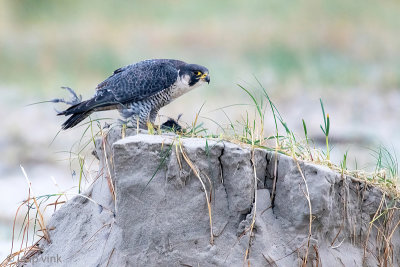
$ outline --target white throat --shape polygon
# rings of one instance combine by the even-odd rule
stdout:
[[[204,83],[204,81],[200,80],[194,85],[189,87],[190,77],[191,76],[187,75],[180,76],[178,72],[178,79],[174,87],[172,94],[173,98],[176,98],[192,90],[192,89],[196,88]]]

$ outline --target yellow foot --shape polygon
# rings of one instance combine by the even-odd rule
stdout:
[[[123,125],[122,123],[121,135],[121,137],[123,140],[126,136],[126,130],[127,126],[125,122]]]
[[[147,122],[148,133],[151,135],[153,135],[156,127],[155,126],[153,123],[149,122]]]

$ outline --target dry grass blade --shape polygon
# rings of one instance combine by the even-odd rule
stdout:
[[[113,254],[115,250],[115,248],[113,248],[110,254],[107,262],[106,267],[108,267]]]
[[[395,231],[400,225],[400,219],[396,224],[394,228],[393,227],[392,231],[388,237],[388,240],[391,240],[392,237],[395,232]]]
[[[113,214],[114,214],[114,212],[106,207],[97,202],[91,198],[87,196],[82,194],[70,193],[64,193],[64,195],[77,196],[78,196],[82,197],[99,206],[103,209],[108,211]]]
[[[205,104],[205,101],[201,106],[199,110],[196,114],[195,119],[192,125],[192,129],[191,136],[192,138],[195,137],[195,131],[198,119],[202,109]]]
[[[374,222],[379,215],[378,215],[383,206],[383,205],[385,198],[385,194],[383,193],[381,200],[381,201],[377,210],[375,214],[374,215],[373,219],[370,223],[368,230],[367,236],[365,240],[363,256],[363,264],[365,264],[366,257],[366,253],[369,240],[370,233]]]
[[[179,147],[183,157],[186,162],[192,170],[200,182],[203,188],[205,195],[207,203],[208,211],[209,215],[210,231],[210,244],[213,245],[214,243],[213,228],[212,217],[212,213],[211,206],[207,189],[200,175],[200,173],[198,169],[193,163],[187,155],[182,148],[182,144],[180,143],[179,142]]]
[[[39,217],[39,225],[43,234],[45,239],[49,242],[50,242],[50,239],[45,225],[43,215],[40,210],[40,208],[36,200],[35,194],[34,193],[32,189],[31,183],[22,165],[20,167],[27,181],[30,191],[30,193],[31,191],[33,196],[32,198],[36,207]]]
[[[400,220],[393,224],[392,223],[395,215],[396,208],[387,208],[386,204],[381,206],[386,208],[374,221],[371,221],[371,225],[375,227],[378,232],[377,237],[378,246],[377,247],[379,254],[377,258],[380,266],[393,266],[394,258],[394,253],[395,249],[392,243],[392,239],[393,235],[400,224]],[[382,216],[383,213],[384,217],[382,222],[378,222],[378,218]],[[377,224],[373,223],[377,220]],[[392,224],[394,227],[390,229]]]
[[[250,265],[250,260],[247,259],[249,259],[250,249],[252,239],[253,231],[256,219],[257,203],[257,176],[255,159],[254,152],[254,147],[252,150],[252,155],[251,159],[253,167],[254,179],[254,198],[253,215],[252,220],[250,225],[249,240],[248,246],[245,253],[245,261],[247,261],[249,267]]]
[[[270,266],[276,267],[278,266],[272,258],[268,255],[267,256],[262,253],[263,258],[267,261],[269,267]]]
[[[106,135],[103,135],[102,140],[102,145],[104,156],[105,164],[107,168],[108,175],[107,176],[107,182],[111,193],[115,204],[116,196],[114,185],[112,179],[111,171],[109,165],[108,161],[108,157],[106,149]]]
[[[21,207],[25,205],[30,199],[29,197],[29,199],[25,201],[21,204],[20,205],[17,209],[16,213],[14,217],[12,233],[12,237],[11,250],[10,255],[14,253],[12,252],[14,247],[15,233],[15,228],[16,224],[17,216]]]
[[[276,149],[274,155],[274,174],[273,185],[271,195],[271,203],[273,203],[275,194],[277,178],[278,164],[278,143],[276,143]]]
[[[0,264],[1,267],[10,266],[19,266],[19,263],[24,262],[28,261],[26,260],[33,256],[40,251],[40,250],[37,245],[37,241],[34,245],[24,248],[7,256],[5,260],[3,260]],[[15,258],[18,257],[18,259],[17,261],[13,261],[14,257]],[[21,259],[19,259],[19,257],[22,253],[23,255]]]
[[[176,144],[175,147],[175,152],[177,160],[177,161],[179,165],[180,170],[182,169],[182,165],[179,152],[178,148],[178,144]]]
[[[311,203],[308,186],[307,182],[299,164],[298,160],[294,157],[293,158],[295,161],[298,169],[300,173],[304,183],[306,191],[304,192],[303,190],[303,193],[305,196],[308,203],[309,211],[309,231],[306,250],[305,256],[303,260],[302,266],[304,267],[307,266],[308,257],[310,245],[310,241],[312,234],[312,208]]]
[[[56,196],[57,194],[50,195],[36,196],[33,191],[31,182],[24,168],[20,166],[26,180],[28,184],[28,198],[19,205],[21,206],[18,207],[14,218],[12,234],[12,241],[10,254],[8,256],[1,264],[1,266],[17,266],[20,262],[24,262],[38,252],[40,250],[37,246],[38,242],[43,238],[50,242],[49,234],[45,225],[44,219],[43,215],[46,210],[47,206],[52,205],[50,204],[46,205],[45,207],[41,209],[41,205],[51,196]],[[27,211],[23,222],[21,227],[20,236],[22,233],[22,239],[20,248],[17,252],[13,252],[15,239],[15,230],[17,218],[21,208],[26,205],[27,207]],[[31,227],[31,220],[34,220],[33,231],[32,244],[35,240],[35,234],[41,231],[42,235],[35,243],[28,247],[29,232]],[[32,218],[30,216],[31,210],[35,210],[37,215]],[[37,224],[39,225],[39,229],[35,229]]]

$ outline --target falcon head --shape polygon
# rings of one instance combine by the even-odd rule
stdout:
[[[206,82],[209,83],[210,79],[209,72],[207,68],[203,66],[195,64],[186,64],[179,69],[179,75],[181,80],[188,84],[189,87],[196,87]]]

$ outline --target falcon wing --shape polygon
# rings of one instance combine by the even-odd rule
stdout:
[[[117,103],[123,103],[139,101],[147,98],[163,90],[168,88],[176,82],[178,77],[178,71],[175,66],[164,60],[150,60],[126,66],[115,71],[113,75],[98,85],[96,89],[99,91],[106,91],[110,93],[114,96]]]
[[[77,104],[58,114],[67,116],[72,115],[62,126],[63,129],[72,128],[92,113],[92,111],[109,109],[118,105],[143,100],[163,90],[168,88],[176,82],[178,77],[178,70],[170,60],[150,60],[145,61],[118,69],[107,79],[97,86],[97,91],[94,97],[88,100]]]

